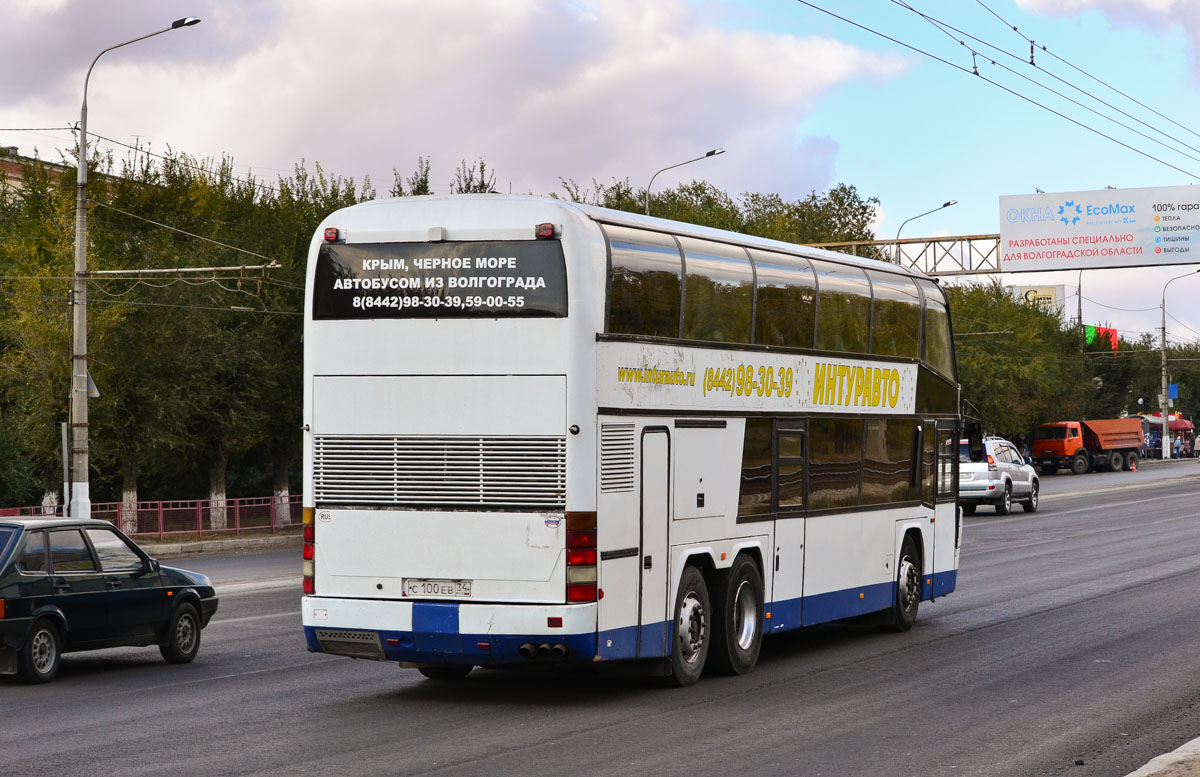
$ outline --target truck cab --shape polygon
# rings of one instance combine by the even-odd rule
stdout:
[[[1032,449],[1034,464],[1046,475],[1052,475],[1060,468],[1071,466],[1074,459],[1083,447],[1082,431],[1079,422],[1054,422],[1038,426],[1035,431]]]

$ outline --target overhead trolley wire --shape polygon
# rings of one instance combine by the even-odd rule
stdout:
[[[828,10],[808,0],[795,0],[800,4],[844,22],[866,32],[894,43],[929,58],[947,65],[966,74],[975,76],[1003,91],[1057,116],[1081,128],[1117,144],[1133,152],[1193,178],[1200,178],[1200,174],[1191,172],[1109,135],[1038,101],[979,73],[977,69],[969,69],[930,52]]]
[[[148,149],[115,140],[89,130],[88,135],[115,145],[119,146],[165,161],[169,159],[185,167],[212,175],[219,175],[219,173],[203,166],[185,161],[178,157],[170,158],[162,154],[154,153]],[[250,185],[277,194],[278,190],[269,184],[261,183],[253,179],[248,179],[230,176],[231,180]]]
[[[1019,36],[1030,44],[1032,50],[1037,48],[1071,68],[1093,80],[1174,125],[1200,138],[1200,133],[1174,120],[1112,85],[1084,70],[1052,51],[1044,45],[1038,46],[1035,41],[1021,32],[1017,26],[1011,24],[988,6],[981,0],[976,0],[977,3],[1005,25],[1010,28]]]
[[[1011,58],[1034,67],[1039,71],[1105,106],[1191,150],[1200,153],[1200,149],[1131,114],[1053,73],[1004,49],[1000,46],[981,39],[930,15],[918,10],[904,0],[890,0],[895,4],[919,16],[969,50],[974,57],[985,56],[951,34],[950,30]],[[1167,149],[1200,163],[1200,157],[1194,156],[1159,139],[1115,119],[1014,69],[987,58],[992,65],[1008,72],[1073,104]]]

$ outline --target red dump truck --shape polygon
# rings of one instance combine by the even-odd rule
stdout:
[[[1040,425],[1035,429],[1032,450],[1034,463],[1044,475],[1052,475],[1060,469],[1069,467],[1074,474],[1083,474],[1092,470],[1130,470],[1135,466],[1145,445],[1141,419],[1137,417],[1083,421],[1062,421]]]

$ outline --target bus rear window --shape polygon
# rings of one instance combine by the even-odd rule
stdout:
[[[540,240],[536,241],[471,241],[424,243],[324,244],[318,253],[313,292],[313,319],[564,317],[568,313],[565,263],[560,241]]]

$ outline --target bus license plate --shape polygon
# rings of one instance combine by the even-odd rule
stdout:
[[[406,595],[412,597],[440,597],[467,598],[471,597],[473,580],[423,579],[404,578],[403,583],[403,589]]]

